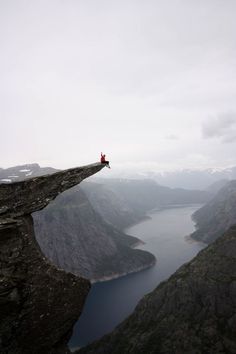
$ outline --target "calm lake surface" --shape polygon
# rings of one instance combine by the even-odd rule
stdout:
[[[136,236],[145,242],[145,244],[137,248],[149,251],[156,256],[157,262],[155,266],[149,269],[113,280],[94,284],[91,289],[86,302],[82,315],[74,328],[74,332],[69,344],[72,350],[74,348],[84,346],[99,338],[112,330],[132,312],[140,299],[147,293],[151,291],[163,280],[167,279],[178,268],[184,263],[193,258],[205,245],[201,243],[187,241],[185,237],[194,231],[195,228],[191,216],[201,205],[196,205],[192,206],[183,206],[175,207],[153,212],[148,215],[152,218],[140,223],[126,230],[126,233]]]

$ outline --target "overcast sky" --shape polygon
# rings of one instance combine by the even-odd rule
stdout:
[[[37,162],[44,166],[64,168],[95,162],[101,151],[106,152],[113,168],[153,169],[162,170],[185,168],[225,167],[236,164],[236,0],[50,0],[0,0],[0,111],[1,127],[0,134],[1,168],[19,164]]]

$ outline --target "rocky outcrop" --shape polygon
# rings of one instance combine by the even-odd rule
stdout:
[[[206,243],[210,243],[214,241],[224,233],[228,228],[236,223],[236,180],[227,183],[216,195],[213,199],[193,214],[193,218],[196,222],[197,230],[190,236],[195,239],[202,241]]]
[[[105,336],[100,340],[81,350],[78,354],[118,354],[122,353],[137,354],[165,354],[181,353],[188,354],[199,354],[206,353],[210,354],[231,353],[236,353],[236,255],[236,226],[233,226],[225,235],[202,251],[190,262],[184,265],[166,281],[161,283],[154,291],[143,298],[136,308],[133,314],[110,334]]]
[[[33,214],[35,235],[42,251],[54,264],[65,270],[85,277],[93,281],[106,280],[137,271],[152,266],[155,262],[154,256],[145,251],[134,249],[132,248],[142,242],[139,239],[125,234],[121,229],[131,224],[139,221],[143,216],[138,215],[131,209],[127,207],[122,199],[110,189],[104,185],[88,182],[83,183],[63,193],[45,208]],[[9,167],[8,169],[0,170],[0,178],[7,184],[34,176],[39,176],[46,172],[50,174],[57,171],[51,168],[43,168],[36,164]]]
[[[67,170],[48,175],[10,184],[0,184],[0,319],[0,353],[7,354],[68,353],[67,342],[71,334],[73,325],[80,315],[84,302],[90,287],[89,281],[64,272],[58,269],[49,262],[41,252],[35,238],[31,213],[42,209],[60,193],[79,183],[84,179],[101,170],[105,166],[99,163]]]

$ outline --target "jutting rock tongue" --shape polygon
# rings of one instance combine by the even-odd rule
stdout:
[[[54,353],[69,353],[67,342],[70,337],[74,323],[78,318],[82,310],[90,285],[89,281],[58,269],[49,262],[42,254],[35,238],[31,213],[43,208],[59,194],[99,171],[105,166],[100,163],[94,164],[62,171],[49,175],[38,177],[15,183],[0,185],[0,311],[1,322],[0,327],[0,350],[1,354]]]
[[[8,184],[4,184],[0,185],[0,215],[17,217],[23,215],[30,214],[35,211],[43,209],[51,201],[56,198],[57,195],[79,183],[86,178],[96,173],[102,169],[104,165],[100,163],[93,164],[61,171],[48,175],[37,177],[19,182]]]

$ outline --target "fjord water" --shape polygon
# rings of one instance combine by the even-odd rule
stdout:
[[[156,256],[157,262],[155,266],[137,273],[128,275],[114,280],[94,284],[91,289],[85,304],[82,315],[74,328],[74,332],[69,344],[72,349],[78,347],[84,346],[99,338],[112,330],[133,311],[139,300],[146,294],[151,291],[163,280],[167,279],[180,266],[194,257],[206,245],[187,240],[186,236],[193,232],[195,228],[191,216],[201,205],[193,205],[191,206],[177,206],[159,211],[155,211],[149,214],[150,218],[126,230],[127,234],[134,235],[142,240],[146,243],[138,248],[149,251]]]

